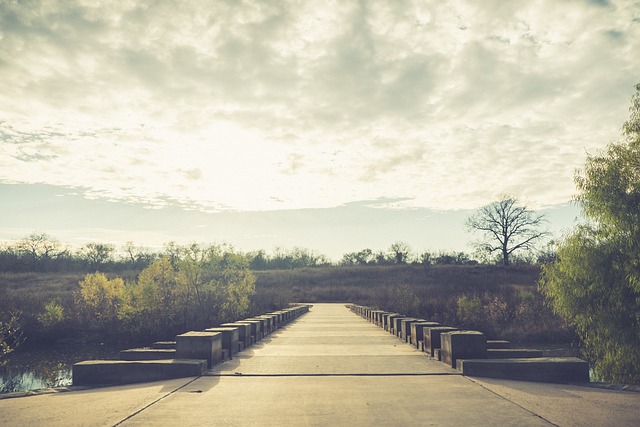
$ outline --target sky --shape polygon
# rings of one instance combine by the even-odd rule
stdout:
[[[635,84],[640,82],[640,1],[573,0],[527,1],[170,1],[22,1],[0,0],[0,240],[10,241],[41,230],[75,246],[94,241],[121,244],[128,241],[155,247],[169,241],[226,241],[244,250],[302,246],[334,257],[365,248],[384,249],[396,241],[405,241],[416,250],[468,250],[472,238],[463,223],[473,211],[507,193],[548,215],[550,230],[559,235],[574,224],[580,210],[569,202],[576,193],[573,177],[586,158],[619,139]]]

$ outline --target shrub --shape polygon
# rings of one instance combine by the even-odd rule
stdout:
[[[59,300],[51,300],[44,306],[44,311],[37,316],[38,320],[45,328],[50,329],[63,322],[65,318],[64,315],[64,309]]]
[[[462,295],[456,299],[457,305],[457,316],[463,327],[480,328],[485,317],[483,311],[483,306],[481,300],[477,296],[469,297],[466,295]]]

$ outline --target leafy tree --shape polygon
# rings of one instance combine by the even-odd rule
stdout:
[[[107,244],[92,242],[84,245],[81,250],[82,257],[85,259],[91,269],[96,269],[112,260],[113,255],[115,251],[115,246],[111,244]]]
[[[371,264],[375,262],[375,257],[371,249],[367,248],[357,252],[352,252],[344,254],[340,264],[344,265],[364,265]]]
[[[248,259],[244,256],[233,252],[227,251],[220,260],[219,267],[219,273],[215,279],[218,285],[223,289],[222,298],[220,309],[220,314],[223,319],[232,319],[239,318],[248,312],[250,301],[255,292],[255,279],[248,267]]]
[[[250,260],[250,268],[254,270],[267,270],[269,263],[269,258],[264,250],[260,250],[252,252],[247,254]]]
[[[164,257],[152,263],[140,273],[137,283],[127,285],[125,294],[124,303],[119,313],[120,318],[124,320],[128,328],[133,331],[158,334],[164,329],[169,333],[177,330],[180,326],[184,327],[187,323],[189,318],[188,293],[186,286],[181,286],[178,280],[176,270],[168,257]]]
[[[473,215],[467,219],[467,227],[472,231],[476,231],[482,233],[482,241],[475,243],[478,250],[490,254],[496,252],[501,253],[502,263],[509,267],[511,254],[519,250],[530,250],[542,238],[548,235],[548,231],[539,230],[545,221],[544,215],[537,214],[524,205],[519,205],[518,200],[510,196],[503,196],[499,200],[481,208]]]
[[[124,295],[124,281],[120,278],[108,279],[105,274],[97,272],[98,273],[89,274],[79,283],[80,289],[80,299],[78,302],[85,313],[86,319],[89,323],[95,323],[98,327],[105,328],[113,328],[117,325],[120,306]]]
[[[406,264],[411,253],[411,248],[407,243],[400,241],[394,243],[389,247],[390,259],[396,264]]]
[[[378,265],[388,265],[393,263],[393,259],[391,259],[388,252],[383,251],[379,251],[374,254],[375,259],[375,263]]]
[[[438,265],[463,265],[469,262],[470,260],[469,256],[463,252],[448,252],[442,251],[433,257],[432,262]]]
[[[255,291],[255,280],[250,270],[248,257],[237,253],[225,246],[202,246],[197,243],[187,246],[172,246],[173,262],[169,255],[153,262],[140,273],[137,283],[127,285],[125,303],[120,313],[121,317],[132,331],[150,333],[156,336],[165,335],[189,328],[200,329],[239,318],[248,311],[250,300]]]
[[[631,117],[623,126],[624,141],[610,144],[603,153],[588,156],[584,170],[578,171],[575,180],[579,193],[576,199],[581,205],[587,220],[586,224],[578,226],[574,232],[559,243],[555,261],[543,267],[541,286],[556,313],[569,320],[584,342],[585,356],[592,362],[596,376],[601,380],[628,383],[640,383],[640,83],[632,100]]]

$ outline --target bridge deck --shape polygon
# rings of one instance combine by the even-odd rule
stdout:
[[[516,425],[520,426],[583,425],[640,425],[640,393],[599,389],[591,387],[498,380],[483,380],[464,377],[352,313],[341,304],[316,304],[309,313],[228,361],[217,366],[204,377],[43,395],[21,398],[0,400],[0,425],[178,425],[182,426],[217,425],[257,426],[346,425]]]

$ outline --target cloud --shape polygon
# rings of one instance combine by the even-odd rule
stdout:
[[[264,210],[337,206],[359,200],[393,199],[406,208],[466,209],[483,205],[500,193],[517,193],[543,206],[567,202],[574,191],[572,172],[584,163],[585,153],[596,151],[618,137],[639,66],[640,6],[634,1],[554,2],[531,3],[454,1],[430,3],[409,0],[401,2],[337,2],[247,1],[156,2],[3,2],[0,12],[0,180],[90,188],[97,196],[157,205],[174,202],[209,210]]]

